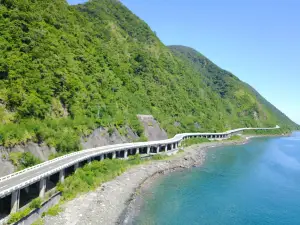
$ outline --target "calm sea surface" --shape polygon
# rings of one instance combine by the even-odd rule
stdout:
[[[209,150],[206,161],[203,166],[180,172],[175,172],[160,179],[145,194],[145,202],[138,217],[134,221],[134,225],[148,225],[152,224],[167,225],[191,225],[196,224],[219,225],[260,225],[264,224],[277,225],[300,225],[300,133],[294,133],[292,137],[268,138],[256,138],[246,145],[221,147]]]

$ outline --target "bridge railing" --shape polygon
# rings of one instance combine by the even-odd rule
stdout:
[[[164,140],[156,141],[145,142],[127,143],[112,145],[104,146],[93,148],[71,153],[42,163],[14,173],[8,175],[0,178],[0,183],[11,178],[25,173],[34,170],[41,168],[41,167],[49,165],[66,158],[70,158],[73,156],[83,154],[92,153],[71,161],[67,163],[62,166],[55,168],[41,175],[36,176],[32,179],[28,180],[6,190],[0,192],[0,197],[15,190],[23,187],[29,184],[39,180],[45,177],[55,173],[74,164],[99,155],[133,148],[137,148],[169,144],[179,142],[185,137],[191,136],[218,135],[228,135],[237,132],[245,130],[252,130],[257,129],[259,130],[276,129],[280,127],[274,128],[243,128],[232,130],[226,132],[220,133],[184,133],[175,135],[173,138]]]

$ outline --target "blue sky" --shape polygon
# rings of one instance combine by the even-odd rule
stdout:
[[[272,103],[292,119],[300,124],[300,12],[300,1],[296,0],[162,0],[121,0],[121,2],[142,19],[155,31],[164,44],[168,45],[175,44],[185,45],[196,49],[221,67],[233,73],[242,80],[250,84]],[[69,0],[69,3],[74,4],[85,1],[83,0]]]

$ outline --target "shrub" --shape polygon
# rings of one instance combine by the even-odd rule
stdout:
[[[23,153],[21,152],[11,152],[9,155],[9,159],[12,163],[14,166],[18,166],[19,162],[19,160],[21,157]]]
[[[147,142],[148,140],[148,138],[143,134],[141,134],[140,138],[135,142]]]
[[[114,132],[114,128],[113,127],[109,127],[108,132],[109,136],[111,136]]]
[[[141,158],[140,154],[136,154],[136,155],[129,156],[129,160],[128,158],[130,164],[132,165],[136,165],[140,164],[142,159]]]
[[[31,202],[29,206],[30,209],[36,209],[41,207],[42,203],[42,199],[38,197],[39,198],[36,198],[32,201]]]
[[[205,138],[190,138],[192,139],[187,139],[181,142],[183,143],[181,144],[184,148],[185,147],[197,144],[208,142],[210,142],[210,140]]]
[[[19,158],[20,165],[20,169],[22,169],[30,167],[38,164],[42,162],[40,159],[36,158],[33,154],[29,152],[24,152],[26,153],[22,153],[20,160]]]
[[[7,223],[10,224],[14,223],[18,221],[28,215],[31,211],[31,209],[30,208],[26,208],[26,209],[19,211],[10,215],[10,216]]]
[[[62,213],[62,210],[59,204],[56,205],[51,207],[50,207],[47,212],[45,212],[43,216],[47,215],[51,216],[55,216],[59,214],[61,211]]]
[[[152,156],[152,159],[155,160],[162,160],[168,157],[165,155],[160,154],[156,154]]]
[[[13,163],[13,165],[17,167],[18,170],[21,170],[38,164],[42,162],[41,160],[35,157],[32,153],[28,152],[23,152],[25,153],[19,152],[11,152],[9,156],[9,160]]]
[[[237,141],[242,140],[242,137],[238,135],[233,135],[235,136],[232,136],[226,140],[233,141]]]

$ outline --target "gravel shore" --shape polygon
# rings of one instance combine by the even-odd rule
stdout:
[[[199,144],[185,148],[183,153],[177,154],[163,161],[154,161],[141,165],[136,166],[131,168],[115,179],[102,185],[96,190],[80,196],[75,199],[68,202],[63,205],[63,211],[58,215],[53,217],[47,216],[44,218],[45,225],[95,225],[102,224],[106,225],[125,224],[130,224],[133,216],[138,213],[138,207],[140,198],[138,196],[139,190],[143,187],[147,186],[159,175],[171,172],[175,170],[188,168],[201,165],[204,162],[207,149],[213,147],[224,145],[228,145],[241,144],[245,142],[245,141],[223,141]]]

